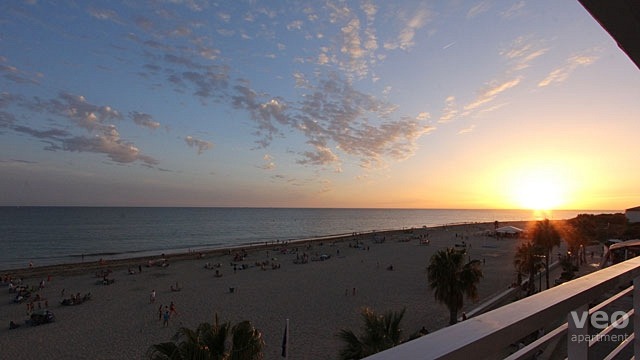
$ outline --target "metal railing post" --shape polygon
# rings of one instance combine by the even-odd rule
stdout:
[[[640,277],[635,277],[633,281],[633,304],[634,314],[633,318],[634,344],[634,355],[635,359],[640,359],[640,296]]]
[[[587,360],[588,356],[589,342],[588,336],[589,324],[589,315],[588,313],[589,309],[587,303],[574,310],[567,315],[568,328],[567,339],[567,351],[568,359],[575,360]]]

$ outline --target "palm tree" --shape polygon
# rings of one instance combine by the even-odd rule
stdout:
[[[206,323],[199,324],[195,331],[185,327],[180,328],[171,341],[150,346],[147,352],[148,358],[154,360],[225,360],[229,359],[238,360],[258,360],[263,358],[263,352],[264,342],[260,332],[252,326],[249,321],[243,321],[232,328],[230,322],[220,323],[216,313],[214,324]],[[227,350],[228,338],[232,334],[232,347]]]
[[[514,264],[519,274],[529,274],[528,289],[528,295],[535,293],[535,276],[542,267],[542,249],[534,244],[533,242],[526,242],[518,246],[515,253]]]
[[[336,335],[346,344],[340,352],[340,359],[345,360],[356,359],[360,359],[395,346],[402,342],[401,338],[402,332],[400,325],[406,309],[404,308],[399,312],[395,312],[389,311],[382,315],[377,314],[372,310],[368,308],[364,308],[361,313],[364,322],[363,329],[363,334],[359,336],[352,331],[343,329]]]
[[[231,355],[230,360],[253,360],[262,359],[262,353],[264,345],[264,341],[262,338],[262,334],[256,329],[255,329],[249,321],[243,321],[234,326],[232,330],[233,337],[232,342]]]
[[[452,248],[448,248],[439,251],[432,256],[427,271],[429,285],[434,291],[434,295],[436,300],[446,305],[450,313],[450,324],[455,324],[457,321],[457,312],[462,309],[465,295],[474,301],[477,300],[477,284],[483,276],[479,260],[474,260],[464,264],[465,253]]]
[[[548,219],[543,219],[545,220],[536,222],[532,235],[533,242],[544,251],[545,261],[545,268],[546,288],[550,288],[549,279],[549,266],[551,250],[556,246],[560,245],[561,238],[559,232],[555,227]]]

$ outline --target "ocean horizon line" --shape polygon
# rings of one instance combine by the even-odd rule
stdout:
[[[577,212],[581,211],[590,212],[623,212],[627,209],[576,209],[568,208],[546,209],[508,208],[480,208],[428,207],[338,207],[316,207],[294,206],[290,207],[280,206],[199,206],[195,205],[191,206],[181,205],[176,206],[170,205],[0,205],[0,208],[120,208],[143,209],[145,208],[156,209],[164,208],[169,209],[304,209],[335,210],[423,210],[446,211],[524,211],[539,212],[570,211]]]

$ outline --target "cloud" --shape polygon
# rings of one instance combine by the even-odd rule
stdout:
[[[223,91],[227,86],[228,75],[223,71],[216,73],[210,71],[202,72],[187,71],[182,73],[180,78],[183,82],[185,80],[195,86],[193,94],[203,99],[214,99],[219,95],[223,95]]]
[[[299,102],[288,103],[279,98],[262,99],[268,95],[258,93],[246,85],[238,85],[232,102],[237,109],[244,109],[249,112],[257,127],[258,143],[263,147],[268,146],[276,135],[282,135],[282,129],[299,132],[307,139],[307,143],[314,151],[304,151],[299,154],[303,157],[297,163],[315,165],[338,164],[341,160],[337,150],[343,154],[359,158],[362,166],[370,166],[384,163],[384,158],[389,157],[400,160],[411,156],[415,150],[415,140],[434,129],[423,122],[429,117],[427,113],[420,114],[415,118],[403,117],[397,120],[390,119],[397,107],[360,92],[353,88],[348,81],[333,76],[313,85],[309,84],[308,90]],[[370,118],[379,119],[378,123],[373,123]]]
[[[526,4],[525,0],[521,0],[516,3],[512,4],[508,9],[500,13],[501,17],[505,18],[506,19],[510,19],[515,17],[521,15]]]
[[[465,113],[462,115],[469,115],[470,112],[494,100],[498,95],[507,90],[514,87],[520,83],[522,77],[518,77],[500,82],[494,81],[491,83],[484,89],[480,92],[474,101],[464,106]]]
[[[427,120],[430,118],[430,114],[427,112],[420,112],[416,118],[416,120],[422,121]]]
[[[475,128],[475,125],[472,124],[466,128],[461,129],[458,133],[459,134],[465,134],[473,132]]]
[[[24,133],[36,138],[49,140],[47,150],[61,150],[75,152],[87,152],[104,154],[117,163],[128,163],[140,161],[148,165],[155,165],[159,162],[152,157],[142,154],[138,148],[131,142],[122,139],[115,125],[107,123],[113,120],[121,120],[122,116],[118,111],[109,106],[100,106],[89,103],[84,96],[61,92],[56,99],[44,100],[39,99],[29,100],[22,99],[19,106],[32,111],[40,112],[65,118],[82,130],[88,132],[90,136],[74,136],[68,130],[54,129],[41,130],[26,126],[16,126],[11,129],[17,132]]]
[[[291,21],[290,23],[286,25],[287,30],[291,31],[296,30],[301,30],[302,28],[303,22],[300,20],[294,20],[296,21]]]
[[[17,68],[17,67],[0,63],[0,74],[4,74],[2,76],[3,78],[16,84],[31,84],[35,85],[39,84],[39,78],[43,76],[39,73],[35,74],[30,74]],[[0,56],[0,62],[6,62],[6,58]]]
[[[517,86],[521,83],[523,79],[522,70],[528,68],[534,60],[546,54],[549,49],[543,46],[543,42],[521,36],[511,42],[508,47],[501,50],[499,54],[508,61],[508,65],[506,69],[499,79],[491,80],[486,86],[479,90],[475,98],[471,101],[462,107],[462,112],[458,111],[455,105],[453,97],[449,97],[445,102],[445,107],[442,112],[439,122],[442,123],[450,121],[458,116],[464,117],[479,113],[493,111],[505,105],[505,103],[497,105],[491,105],[500,95],[508,90]],[[476,6],[484,5],[489,6],[483,2]]]
[[[200,155],[205,151],[210,149],[213,147],[213,143],[195,138],[191,136],[186,136],[184,140],[186,140],[185,141],[189,147],[194,147],[198,149],[198,155]]]
[[[449,122],[454,119],[457,115],[458,111],[456,107],[455,98],[454,96],[448,96],[445,100],[445,106],[440,117],[438,121],[440,123],[445,123]]]
[[[160,127],[160,123],[153,120],[153,117],[150,115],[145,113],[141,113],[136,111],[129,112],[129,116],[135,124],[154,130]]]
[[[537,58],[545,54],[549,49],[543,47],[539,42],[528,39],[524,37],[520,36],[513,41],[508,48],[501,50],[500,54],[508,60],[513,62],[509,70],[510,72],[519,71],[529,67],[531,62]]]
[[[4,160],[0,159],[0,163],[6,163],[29,164],[37,164],[38,162],[26,160],[18,159],[14,159]]]
[[[161,0],[161,2],[167,2],[173,4],[183,5],[184,6],[188,9],[195,12],[200,12],[204,10],[204,9],[208,7],[208,2],[205,0]]]
[[[597,56],[581,55],[571,56],[567,61],[566,64],[560,67],[553,70],[541,81],[538,84],[539,87],[544,87],[550,85],[554,83],[561,83],[568,79],[571,73],[580,67],[592,65],[597,59]]]
[[[260,167],[263,169],[268,170],[272,170],[276,168],[276,165],[274,161],[273,162],[273,157],[269,154],[265,154],[263,157],[264,164]]]
[[[18,103],[21,99],[21,97],[7,92],[0,92],[0,109],[7,108],[11,105]],[[16,122],[16,118],[14,114],[7,111],[0,110],[0,128],[6,128],[12,126]]]
[[[327,165],[332,164],[338,161],[339,159],[329,148],[317,145],[315,152],[304,152],[303,154],[304,158],[297,161],[300,164],[322,165]]]
[[[228,14],[230,13],[220,11],[216,14],[219,19],[223,22],[225,23],[229,23],[231,19],[231,14]]]
[[[89,8],[88,11],[91,16],[99,20],[105,20],[117,22],[121,22],[118,18],[118,14],[114,11],[113,10],[103,9]]]
[[[118,111],[108,106],[100,106],[89,103],[84,96],[61,92],[57,98],[46,101],[37,100],[29,106],[32,110],[45,111],[66,118],[78,126],[89,131],[93,131],[110,133],[113,128],[105,123],[114,120],[121,120],[122,116]]]
[[[135,147],[132,143],[121,140],[116,130],[110,135],[96,135],[93,137],[72,137],[63,141],[63,150],[75,152],[88,152],[106,154],[112,160],[118,163],[131,163],[138,160],[148,165],[157,165],[159,161],[149,156],[142,155],[137,147]]]
[[[3,111],[0,111],[0,128],[7,127],[11,126],[15,121],[15,116],[11,113]]]
[[[12,128],[13,131],[24,133],[36,138],[45,139],[53,139],[58,140],[63,139],[71,135],[70,133],[64,130],[58,129],[40,130],[34,129],[30,127],[24,126],[16,126]]]
[[[394,41],[385,42],[384,47],[387,49],[391,50],[399,48],[406,51],[414,45],[414,39],[416,32],[426,24],[430,17],[430,13],[425,9],[418,9],[412,17],[406,20],[404,28],[400,32]]]
[[[489,10],[492,4],[488,0],[484,0],[470,8],[466,16],[468,19],[473,18]]]
[[[232,96],[232,103],[235,108],[248,111],[252,120],[256,122],[257,126],[257,135],[261,137],[257,142],[263,147],[269,145],[272,140],[274,135],[278,135],[280,133],[276,124],[279,123],[285,125],[290,124],[290,119],[286,112],[288,107],[282,99],[274,98],[261,102],[260,95],[245,84],[235,85],[236,95]]]

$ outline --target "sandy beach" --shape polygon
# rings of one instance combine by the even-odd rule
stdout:
[[[177,255],[168,258],[169,267],[145,266],[149,258],[81,264],[19,270],[2,273],[23,278],[24,283],[37,287],[41,280],[52,277],[38,293],[56,316],[56,322],[39,326],[26,326],[27,305],[13,303],[14,295],[5,287],[0,302],[0,346],[4,358],[19,359],[142,359],[151,344],[169,341],[180,326],[194,328],[201,322],[212,322],[215,314],[234,323],[248,319],[262,332],[266,344],[265,359],[279,359],[283,332],[287,318],[290,324],[289,353],[291,359],[337,359],[341,344],[336,335],[342,327],[357,331],[361,325],[360,310],[366,306],[379,312],[406,309],[403,325],[406,337],[424,326],[431,332],[448,324],[448,312],[444,306],[435,302],[427,283],[425,270],[432,253],[465,241],[471,258],[483,260],[484,279],[479,284],[480,300],[476,304],[466,301],[464,310],[469,311],[483,301],[509,288],[515,280],[513,255],[520,239],[499,239],[482,235],[483,231],[493,229],[493,223],[404,230],[305,243],[278,244],[248,250],[244,260],[236,262],[236,272],[232,264],[237,250]],[[65,299],[76,293],[92,293],[92,299],[79,305],[65,306],[60,304],[63,288]],[[177,314],[172,316],[166,328],[158,318],[158,306],[176,303]],[[114,284],[102,286],[95,272],[110,269]],[[305,252],[310,262],[303,264],[293,263]],[[216,277],[216,269],[204,269],[207,263],[221,265],[217,269],[222,276]],[[429,245],[420,244],[418,237],[428,233]],[[22,324],[18,329],[8,330],[10,320]],[[150,292],[156,290],[156,303],[150,303]],[[179,293],[169,289],[177,283],[182,289]],[[510,224],[526,228],[526,223],[514,222]],[[270,261],[263,269],[255,263]],[[323,254],[331,257],[323,261],[317,259]],[[273,263],[281,266],[272,270]],[[247,269],[239,269],[243,263]]]

